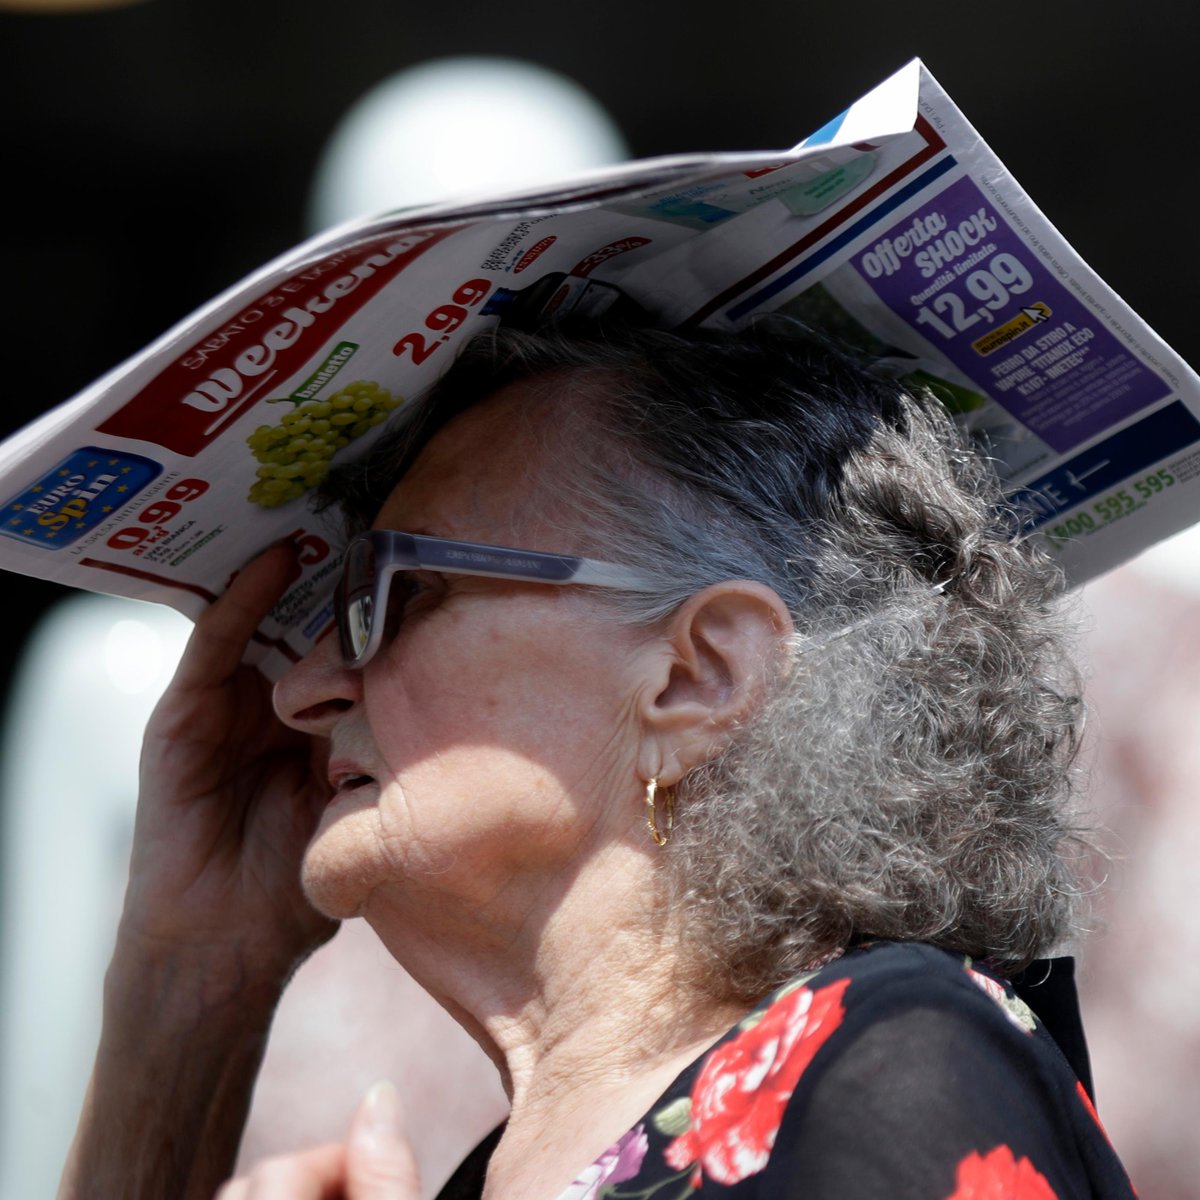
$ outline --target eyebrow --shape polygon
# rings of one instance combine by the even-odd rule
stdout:
[[[436,533],[433,529],[426,525],[410,527],[406,525],[399,527],[389,525],[386,529],[395,532],[401,532],[413,535],[432,537],[446,537],[447,535]],[[365,526],[360,529],[355,530],[351,537],[371,531],[375,528],[374,519]]]

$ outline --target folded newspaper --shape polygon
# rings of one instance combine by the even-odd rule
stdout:
[[[390,421],[402,420],[473,335],[501,321],[520,326],[623,306],[664,327],[738,327],[771,310],[789,313],[867,351],[888,370],[940,397],[999,471],[1034,534],[1059,555],[1072,582],[1082,582],[1200,518],[1200,379],[1089,269],[1036,208],[919,61],[912,62],[790,151],[688,156],[636,162],[516,196],[408,210],[350,223],[304,244],[241,281],[77,397],[0,444],[0,567],[82,588],[164,602],[194,617],[256,551],[285,536],[295,539],[304,570],[261,628],[253,651],[267,674],[278,674],[328,626],[341,549],[336,517],[311,512],[306,500],[334,462],[362,451]]]

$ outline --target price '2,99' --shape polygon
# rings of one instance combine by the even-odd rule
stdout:
[[[442,345],[449,341],[451,333],[458,328],[469,315],[468,310],[478,306],[491,290],[491,284],[485,279],[475,278],[464,282],[456,288],[451,297],[451,302],[442,304],[433,309],[424,319],[425,329],[441,336],[434,338],[424,331],[415,331],[404,334],[393,346],[393,354],[399,357],[410,355],[415,364],[420,365]]]

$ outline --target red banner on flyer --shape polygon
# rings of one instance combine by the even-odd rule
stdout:
[[[352,314],[364,306],[409,264],[453,230],[412,231],[358,245],[314,263],[248,304],[234,320],[227,320],[187,350],[121,408],[97,427],[103,433],[156,444],[189,457],[198,454],[279,378],[288,379],[327,345]]]

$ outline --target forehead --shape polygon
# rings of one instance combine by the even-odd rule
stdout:
[[[561,420],[554,381],[540,380],[506,385],[452,419],[432,437],[381,506],[373,527],[428,533],[446,537],[514,544],[537,527],[537,513],[554,487],[555,467],[562,454],[555,452]]]

